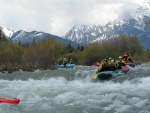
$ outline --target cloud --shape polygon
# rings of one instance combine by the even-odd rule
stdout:
[[[46,32],[56,35],[60,36],[64,36],[73,26],[85,24],[85,25],[92,24],[104,24],[115,19],[119,17],[126,17],[131,16],[130,11],[134,10],[135,5],[133,4],[137,4],[141,2],[143,0],[89,0],[38,0],[0,0],[0,24],[13,30],[18,30],[22,29],[23,30],[30,31],[34,30]]]
[[[117,11],[118,17],[118,18],[122,19],[126,19],[133,18],[134,16],[134,18],[138,15],[136,14],[137,8],[137,4],[131,3],[129,4],[125,4],[118,9],[121,9]],[[124,9],[126,10],[121,10]]]

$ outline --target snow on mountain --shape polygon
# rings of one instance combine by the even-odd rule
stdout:
[[[144,1],[137,9],[137,14],[138,12],[141,16],[138,17],[138,19],[131,18],[129,19],[117,19],[111,22],[109,22],[105,25],[85,25],[75,26],[63,37],[58,37],[58,36],[42,32],[35,31],[27,32],[22,30],[16,31],[14,33],[14,31],[2,26],[0,26],[0,30],[7,38],[12,40],[15,43],[20,41],[22,43],[32,43],[34,39],[34,41],[39,41],[47,38],[50,36],[51,36],[60,41],[66,44],[72,43],[71,44],[75,46],[76,46],[79,44],[83,45],[94,42],[102,42],[103,40],[107,40],[111,38],[115,37],[119,35],[125,35],[129,36],[133,35],[137,36],[140,41],[144,47],[146,50],[146,48],[150,48],[150,18],[149,14],[150,8],[150,2]]]
[[[21,30],[14,32],[12,36],[11,35],[11,40],[15,43],[19,42],[19,41],[24,44],[28,44],[33,42],[33,41],[37,42],[41,41],[50,37],[54,38],[59,41],[65,44],[66,46],[66,44],[70,44],[74,47],[77,47],[78,45],[77,43],[72,41],[68,39],[65,39],[61,37],[47,33],[43,32],[35,31],[28,32]]]
[[[149,11],[150,13],[150,2],[148,0],[144,0],[141,4],[139,4],[136,12],[140,14],[141,15],[149,16],[150,15]]]
[[[69,39],[78,43],[84,45],[88,43],[96,42],[100,42],[103,40],[107,40],[111,38],[115,37],[119,35],[125,35],[129,36],[134,35],[138,37],[142,44],[143,44],[144,48],[150,48],[150,37],[149,39],[150,33],[150,17],[146,16],[142,16],[142,17],[138,19],[139,20],[133,18],[129,19],[126,19],[122,20],[118,19],[112,22],[109,22],[105,25],[87,25],[75,26],[62,38]]]
[[[34,41],[40,41],[48,37],[49,34],[47,33],[34,31],[28,32],[21,30],[14,32],[12,36],[11,35],[11,40],[15,43],[19,42],[19,41],[24,44],[28,43],[32,43]]]
[[[150,17],[148,16],[141,16],[137,19],[132,18],[130,19],[118,19],[114,21],[110,22],[109,22],[105,25],[85,25],[75,26],[63,37],[58,37],[58,36],[47,33],[35,31],[27,32],[22,30],[16,31],[14,31],[2,26],[0,26],[0,29],[2,32],[7,38],[12,40],[12,42],[16,43],[20,41],[20,42],[25,44],[30,43],[31,43],[34,41],[40,41],[49,37],[52,37],[60,41],[65,44],[70,44],[75,47],[79,46],[77,45],[79,44],[84,45],[90,43],[97,42],[101,42],[104,40],[108,40],[108,39],[116,37],[120,35],[125,35],[130,36],[134,35],[138,37],[139,41],[141,42],[145,49],[150,48]]]
[[[0,25],[0,29],[4,35],[8,38],[9,38],[13,35],[14,31]]]
[[[78,45],[77,43],[67,39],[65,39],[61,37],[47,33],[44,32],[34,31],[29,32],[21,30],[15,31],[13,31],[5,27],[1,26],[0,25],[0,30],[3,32],[1,33],[5,35],[7,39],[9,39],[14,43],[22,42],[20,43],[25,44],[29,44],[33,42],[33,41],[37,42],[41,41],[50,37],[54,38],[59,41],[66,45],[66,44],[70,44],[74,47],[77,47]]]

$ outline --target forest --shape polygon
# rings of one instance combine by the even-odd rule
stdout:
[[[34,42],[34,40],[32,44],[27,44],[25,45],[20,43],[12,43],[11,40],[7,40],[4,36],[0,35],[0,72],[5,73],[3,72],[8,71],[8,73],[10,73],[14,71],[19,71],[17,70],[21,69],[25,71],[32,71],[36,69],[54,69],[54,65],[57,63],[57,59],[60,57],[64,57],[68,59],[72,59],[74,64],[79,65],[85,65],[89,66],[93,64],[94,62],[99,61],[99,62],[103,59],[111,57],[118,60],[118,56],[123,55],[125,52],[130,54],[135,61],[138,62],[149,62],[150,60],[150,50],[144,50],[143,46],[141,44],[136,36],[132,36],[128,37],[124,35],[119,36],[108,40],[103,41],[100,43],[96,42],[88,44],[84,46],[80,45],[79,44],[77,48],[72,47],[71,44],[65,45],[51,37],[48,37],[48,39],[38,42]]]

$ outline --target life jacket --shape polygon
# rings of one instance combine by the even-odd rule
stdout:
[[[111,63],[109,69],[109,71],[114,71],[116,68],[115,64],[113,63]]]
[[[122,63],[126,64],[127,62],[128,64],[129,58],[130,57],[123,57],[122,59]]]
[[[121,66],[125,66],[125,64],[122,59],[118,59],[120,60],[116,60],[116,64],[118,69],[121,69]]]
[[[95,72],[98,73],[102,71],[102,65],[101,65],[97,68],[99,69]]]
[[[69,63],[72,64],[72,60],[71,58]]]
[[[63,60],[63,63],[67,63],[67,59],[65,57]]]
[[[111,64],[107,61],[103,61],[102,66],[102,71],[109,71],[110,65]]]

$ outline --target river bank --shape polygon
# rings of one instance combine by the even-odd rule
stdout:
[[[21,70],[26,71],[32,72],[37,69],[31,66],[22,66],[16,65],[18,66],[8,65],[1,65],[0,68],[0,72],[4,74],[5,73],[12,73],[16,71],[17,71]]]

